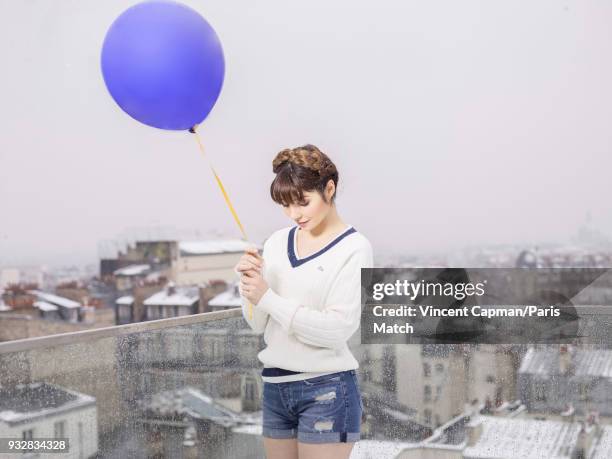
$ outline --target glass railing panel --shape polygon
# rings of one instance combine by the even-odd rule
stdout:
[[[110,328],[0,344],[0,437],[23,438],[64,437],[69,439],[69,457],[143,457],[264,457],[261,433],[261,386],[257,353],[263,344],[262,335],[253,334],[237,310]]]

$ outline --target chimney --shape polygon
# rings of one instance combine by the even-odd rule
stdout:
[[[565,375],[569,375],[573,374],[573,363],[572,358],[573,350],[571,346],[567,344],[560,344],[558,358],[559,366],[559,370],[560,374]]]
[[[593,427],[588,428],[585,421],[581,421],[581,427],[576,440],[576,443],[570,457],[573,459],[586,459],[589,450],[593,439],[593,434],[595,430]]]
[[[485,401],[483,411],[488,414],[492,413],[493,407],[493,405],[489,395],[487,395]]]
[[[217,279],[209,281],[205,286],[199,288],[199,295],[200,299],[199,304],[199,313],[211,312],[211,308],[209,305],[209,300],[220,293],[221,293],[227,289],[227,283],[222,280],[215,280]]]
[[[474,446],[479,440],[482,434],[483,428],[483,419],[480,414],[479,405],[477,404],[473,404],[470,408],[469,422],[466,424],[467,432],[467,436],[468,446]]]
[[[595,431],[595,434],[599,434],[601,431],[601,426],[599,416],[599,411],[595,410],[591,410],[588,415],[587,418],[587,427],[593,427]]]
[[[572,403],[570,403],[565,405],[565,410],[560,413],[562,420],[567,421],[573,423],[575,419],[575,408],[574,408]]]
[[[152,286],[134,287],[132,293],[134,298],[133,309],[133,322],[140,322],[146,319],[146,309],[143,303],[147,298],[160,291],[162,288],[157,285]]]
[[[81,307],[82,321],[83,322],[87,324],[91,324],[95,323],[95,308],[92,306],[86,306],[88,305]]]
[[[475,414],[477,415],[471,416],[470,420],[467,425],[467,432],[468,446],[474,446],[479,440],[482,434],[483,426],[482,427],[483,422],[482,418],[479,414]]]
[[[581,427],[577,438],[576,443],[571,455],[571,459],[579,459],[586,458],[594,442],[598,441],[597,437],[601,435],[602,431],[599,419],[599,412],[592,410],[588,414],[585,420],[581,421]]]

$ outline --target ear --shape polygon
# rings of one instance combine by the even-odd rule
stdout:
[[[332,179],[329,179],[326,186],[326,196],[328,200],[334,195],[335,189],[335,185]]]

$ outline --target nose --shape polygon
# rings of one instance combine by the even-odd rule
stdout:
[[[298,221],[301,217],[300,213],[296,207],[290,206],[289,209],[289,214],[290,218],[296,221]]]

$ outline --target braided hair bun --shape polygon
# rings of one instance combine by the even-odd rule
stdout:
[[[277,175],[271,185],[270,191],[272,199],[276,202],[284,205],[288,203],[303,201],[303,191],[319,191],[325,200],[324,191],[330,179],[337,188],[339,175],[335,165],[325,153],[321,152],[315,145],[307,144],[293,149],[284,149],[277,154],[273,161],[273,172]],[[333,205],[336,193],[335,191],[331,199]]]

